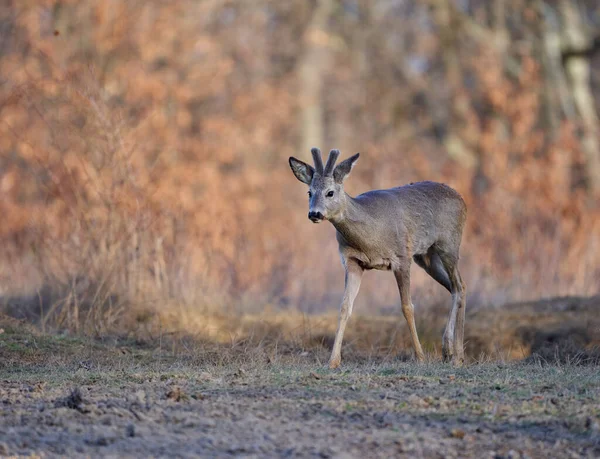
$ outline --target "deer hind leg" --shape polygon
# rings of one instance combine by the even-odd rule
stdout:
[[[417,361],[421,362],[424,361],[424,354],[418,337],[414,317],[414,306],[412,303],[410,293],[410,262],[408,266],[395,270],[394,273],[399,288],[403,313],[408,325],[411,338]]]
[[[414,256],[413,258],[417,265],[423,269],[435,280],[450,292],[452,291],[450,278],[444,267],[439,255],[430,248],[427,254],[419,254]]]
[[[345,265],[346,269],[345,282],[345,289],[344,294],[340,308],[339,320],[332,352],[328,366],[332,369],[338,368],[341,363],[341,349],[345,328],[348,320],[352,312],[354,302],[359,290],[363,273],[363,269],[355,262],[351,260],[346,260]]]
[[[452,294],[452,283],[449,275],[438,253],[431,247],[426,254],[418,254],[413,257],[418,266],[422,268],[435,280]],[[451,308],[446,328],[442,340],[442,355],[444,361],[450,361],[453,357],[455,328],[455,310]]]
[[[443,360],[447,362],[452,361],[456,364],[461,365],[464,361],[464,350],[463,346],[464,328],[464,316],[465,304],[464,285],[457,267],[458,256],[451,253],[436,251],[436,255],[439,256],[440,261],[450,281],[450,290],[452,297],[452,304],[442,342],[442,350]]]

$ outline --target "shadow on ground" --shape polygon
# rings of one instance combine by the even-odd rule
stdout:
[[[335,314],[307,315],[291,311],[266,311],[262,314],[221,314],[217,311],[201,313],[194,309],[166,305],[160,310],[134,305],[123,306],[115,296],[102,297],[102,302],[85,292],[96,291],[82,281],[71,292],[59,294],[48,287],[34,295],[0,298],[1,321],[68,336],[87,336],[102,342],[120,342],[152,346],[164,346],[176,352],[201,345],[208,351],[260,349],[267,353],[315,352],[325,360],[332,346],[337,320]],[[472,361],[490,359],[507,361],[528,359],[543,362],[558,362],[576,364],[598,364],[600,360],[600,296],[587,298],[569,297],[510,304],[492,308],[479,307],[474,311],[468,310],[465,339],[467,357]],[[353,316],[346,332],[344,344],[344,358],[354,362],[376,359],[387,361],[391,359],[404,360],[411,358],[411,343],[404,320],[400,313],[396,316]],[[421,311],[417,318],[417,326],[423,346],[430,355],[439,356],[441,341],[448,305],[444,304]]]

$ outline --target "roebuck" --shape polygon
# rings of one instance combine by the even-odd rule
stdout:
[[[358,153],[335,166],[340,152],[332,149],[324,167],[319,149],[312,148],[314,167],[293,157],[289,157],[289,164],[296,178],[309,186],[309,219],[316,224],[326,219],[334,225],[340,253],[345,270],[345,289],[340,308],[339,322],[329,364],[330,368],[337,368],[341,362],[341,349],[344,331],[358,293],[364,269],[391,270],[394,274],[400,291],[402,310],[408,325],[417,361],[423,361],[424,355],[415,327],[414,310],[410,295],[410,268],[412,259],[452,294],[452,306],[442,340],[443,360],[461,364],[464,360],[463,338],[466,301],[466,286],[462,280],[457,266],[462,233],[466,217],[466,206],[461,196],[447,185],[428,181],[382,190],[369,191],[354,198],[345,193],[343,184],[359,157]]]

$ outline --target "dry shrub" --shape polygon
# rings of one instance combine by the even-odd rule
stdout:
[[[298,63],[306,45],[302,38],[313,9],[307,2],[200,2],[181,0],[166,2],[63,2],[55,9],[30,1],[1,8],[2,24],[11,25],[10,40],[2,42],[0,73],[8,79],[0,88],[0,210],[5,222],[0,229],[0,292],[13,312],[46,325],[99,334],[127,327],[134,332],[160,320],[176,331],[189,320],[229,330],[227,322],[242,313],[258,314],[267,304],[308,313],[336,307],[344,285],[331,227],[308,226],[304,191],[291,175],[286,161],[301,142]],[[554,90],[544,72],[534,23],[516,4],[505,8],[512,25],[507,30],[510,46],[500,53],[491,41],[478,39],[461,28],[454,33],[461,46],[449,50],[456,60],[458,78],[449,78],[447,44],[427,2],[414,0],[397,7],[388,1],[357,5],[357,14],[343,8],[327,28],[328,61],[323,64],[324,140],[333,147],[365,153],[347,186],[351,194],[427,178],[448,182],[463,194],[470,208],[460,263],[470,294],[468,308],[542,296],[597,293],[600,274],[600,209],[587,184],[580,121],[549,105],[545,96]],[[414,277],[420,327],[432,350],[438,341],[449,304],[448,295],[423,274]],[[356,307],[365,314],[398,309],[398,291],[390,275],[367,276]],[[365,347],[400,349],[395,325]],[[483,4],[466,13],[467,19],[487,17]],[[551,127],[544,121],[549,112],[557,120]]]
[[[32,265],[37,271],[38,304],[34,308],[43,326],[49,321],[60,327],[101,333],[121,320],[124,309],[155,301],[169,291],[168,276],[177,229],[174,215],[150,200],[152,185],[147,169],[142,171],[134,156],[135,147],[123,132],[124,122],[108,110],[99,92],[93,90],[93,86],[72,78],[45,81],[42,85],[32,84],[22,89],[22,98],[38,105],[38,116],[33,118],[52,140],[47,147],[31,146],[31,166],[28,178],[33,184],[24,185],[20,191],[40,194],[38,200],[47,210],[34,213],[27,223],[27,249],[31,250]],[[60,115],[43,107],[52,95],[55,103],[68,109]],[[27,308],[23,307],[22,314],[27,314]]]

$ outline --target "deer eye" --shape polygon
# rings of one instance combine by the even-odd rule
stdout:
[[[334,191],[332,190],[328,192],[327,191],[326,197],[333,197],[334,193]]]
[[[310,199],[312,196],[312,192],[310,191],[308,191],[308,195]]]

